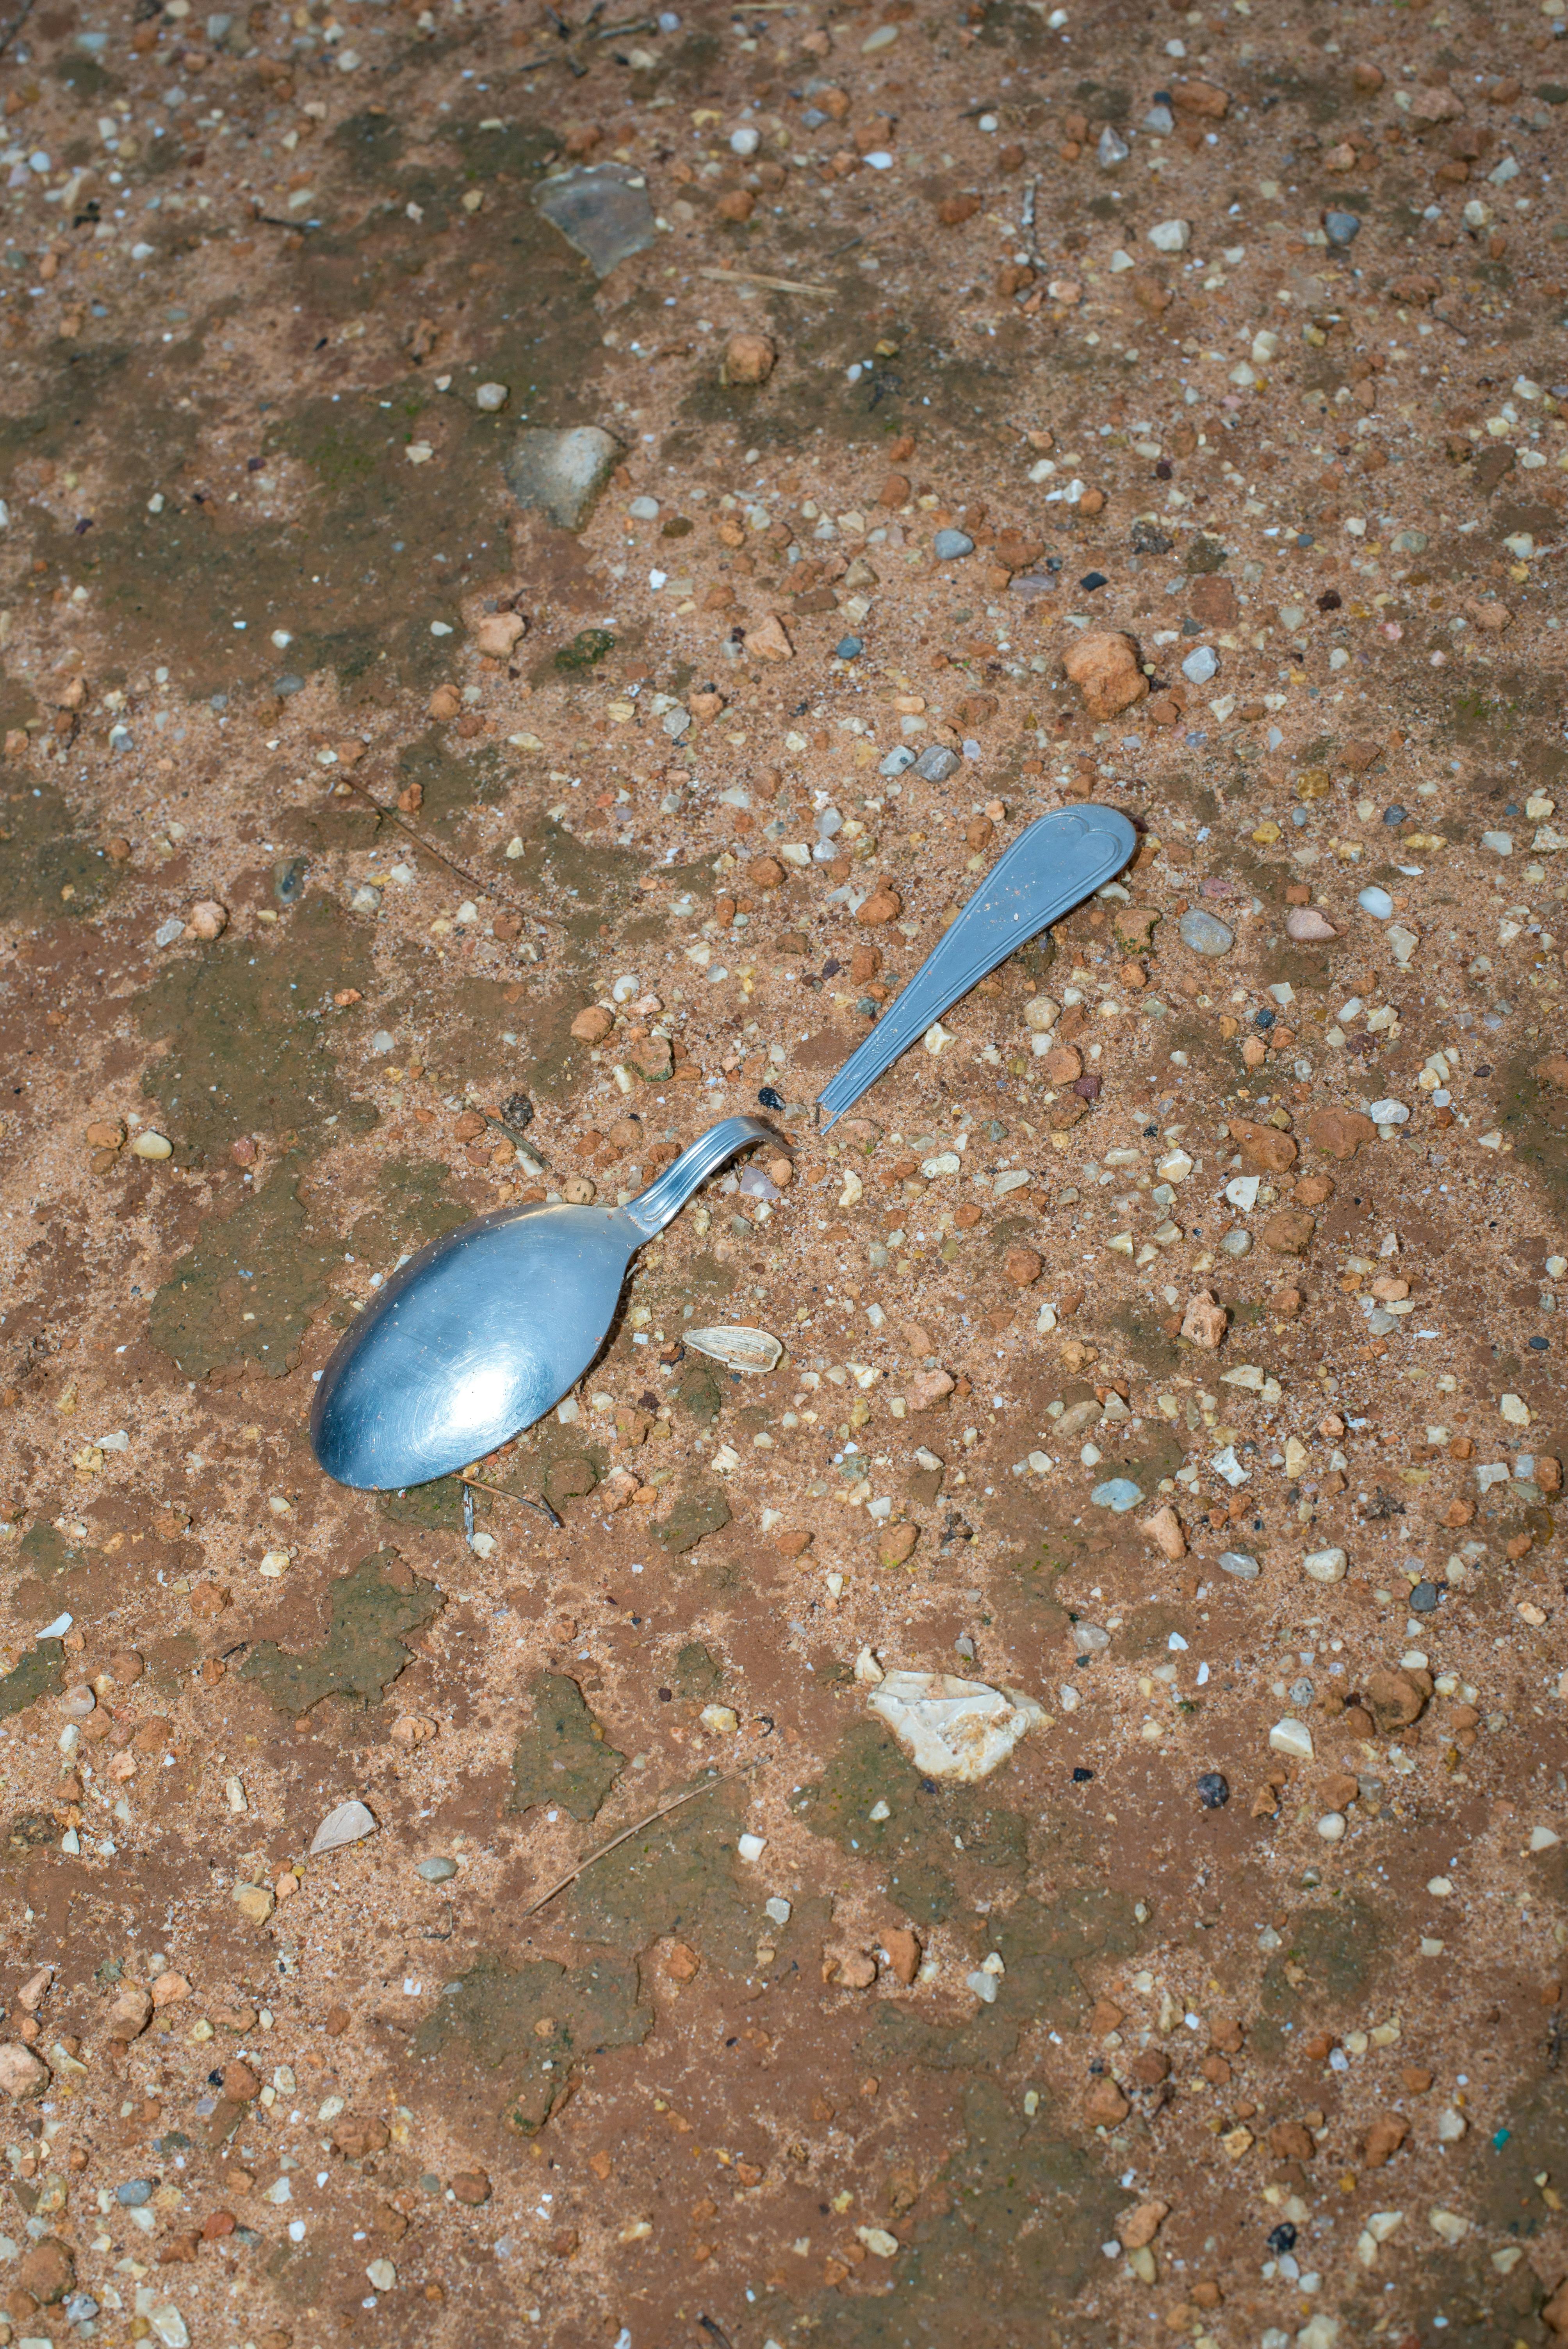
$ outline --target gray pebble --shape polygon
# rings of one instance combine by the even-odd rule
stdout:
[[[1315,1686],[1312,1681],[1304,1675],[1291,1683],[1288,1693],[1290,1701],[1295,1707],[1305,1708],[1311,1704],[1315,1692]]]
[[[1217,1562],[1221,1569],[1243,1580],[1254,1581],[1259,1578],[1260,1568],[1257,1559],[1248,1554],[1233,1551],[1220,1553]]]
[[[934,552],[938,561],[954,561],[969,556],[975,550],[975,542],[964,532],[951,527],[939,530],[934,539]]]
[[[1117,1476],[1095,1487],[1090,1497],[1095,1506],[1108,1508],[1117,1514],[1124,1514],[1138,1506],[1142,1497],[1141,1490],[1131,1479]]]
[[[836,657],[841,660],[849,661],[859,657],[864,648],[863,639],[855,635],[847,635],[840,640],[835,649]]]
[[[1436,1610],[1439,1602],[1440,1593],[1439,1587],[1430,1581],[1424,1579],[1416,1584],[1410,1591],[1409,1605],[1412,1611],[1418,1614],[1430,1613]]]
[[[1181,670],[1184,677],[1194,685],[1205,685],[1217,675],[1220,665],[1218,656],[1210,646],[1199,646],[1181,661]]]
[[[1151,135],[1164,137],[1171,135],[1175,128],[1173,112],[1171,104],[1157,98],[1143,120],[1142,128]]]
[[[155,2189],[154,2181],[144,2178],[134,2178],[119,2185],[115,2190],[116,2199],[120,2206],[130,2209],[144,2207],[150,2201]]]
[[[923,779],[934,783],[944,782],[958,770],[961,762],[958,755],[945,746],[931,745],[916,759],[914,771]]]
[[[1107,124],[1102,129],[1098,144],[1098,159],[1101,168],[1107,170],[1114,169],[1128,159],[1130,153],[1130,146],[1110,125]]]
[[[641,521],[650,521],[657,518],[660,512],[659,501],[648,495],[639,495],[630,502],[628,512],[632,518]]]
[[[903,773],[915,763],[915,754],[905,745],[900,745],[888,753],[880,765],[879,771],[883,776],[894,776]]]
[[[417,1873],[424,1880],[430,1883],[447,1882],[459,1872],[457,1860],[445,1856],[428,1857],[418,1863]]]
[[[289,698],[304,689],[305,678],[298,674],[284,672],[274,680],[273,692],[281,698]]]
[[[1348,247],[1358,234],[1361,225],[1359,217],[1347,212],[1331,211],[1325,214],[1324,226],[1330,244],[1341,248]]]
[[[1181,916],[1179,926],[1181,940],[1192,951],[1204,957],[1220,957],[1229,952],[1234,943],[1234,934],[1227,926],[1205,909],[1193,907]]]

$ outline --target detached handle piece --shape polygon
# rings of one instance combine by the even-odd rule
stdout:
[[[825,1131],[948,1009],[1008,956],[1116,874],[1135,851],[1138,838],[1133,825],[1117,811],[1093,804],[1052,812],[1028,826],[1007,851],[858,1050],[818,1096]]]

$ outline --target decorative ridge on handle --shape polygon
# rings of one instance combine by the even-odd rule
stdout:
[[[1052,812],[1028,826],[1017,838],[857,1050],[818,1096],[825,1131],[943,1014],[1011,953],[1110,878],[1125,864],[1138,844],[1135,828],[1119,812],[1091,804]]]
[[[647,1239],[667,1226],[703,1181],[742,1148],[764,1139],[779,1140],[775,1129],[760,1119],[738,1115],[721,1121],[689,1144],[655,1181],[629,1201],[621,1211]]]

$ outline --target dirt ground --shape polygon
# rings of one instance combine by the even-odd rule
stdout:
[[[1533,2349],[1568,2336],[1562,1981],[1568,1927],[1560,1301],[1568,1292],[1563,640],[1568,417],[1565,0],[1515,6],[769,0],[636,16],[493,0],[259,0],[245,12],[40,0],[0,26],[6,237],[0,273],[0,1261],[1,2342],[255,2349],[544,2341],[553,2349],[1069,2349],[1183,2338],[1199,2349]],[[329,1354],[402,1257],[479,1212],[521,1200],[628,1197],[719,1114],[775,1125],[638,1257],[607,1346],[566,1404],[474,1468],[470,1542],[459,1478],[378,1495],[324,1477],[305,1423]],[[1138,827],[1123,875],[979,985],[829,1133],[814,1099],[1025,823],[1092,798]],[[872,1700],[899,1670],[1020,1691],[1038,1711],[1009,1757],[974,1784],[916,1768]],[[744,1323],[782,1341],[771,1373],[736,1373],[685,1340]]]

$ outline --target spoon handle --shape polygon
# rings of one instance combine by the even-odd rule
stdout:
[[[1117,812],[1095,804],[1048,812],[1026,828],[1004,855],[867,1038],[818,1097],[825,1131],[939,1018],[1002,960],[1117,873],[1137,847],[1133,824]]]
[[[763,1139],[778,1139],[773,1128],[759,1119],[738,1115],[719,1122],[687,1146],[655,1182],[635,1196],[621,1211],[649,1239],[667,1226],[704,1181],[741,1148]]]

